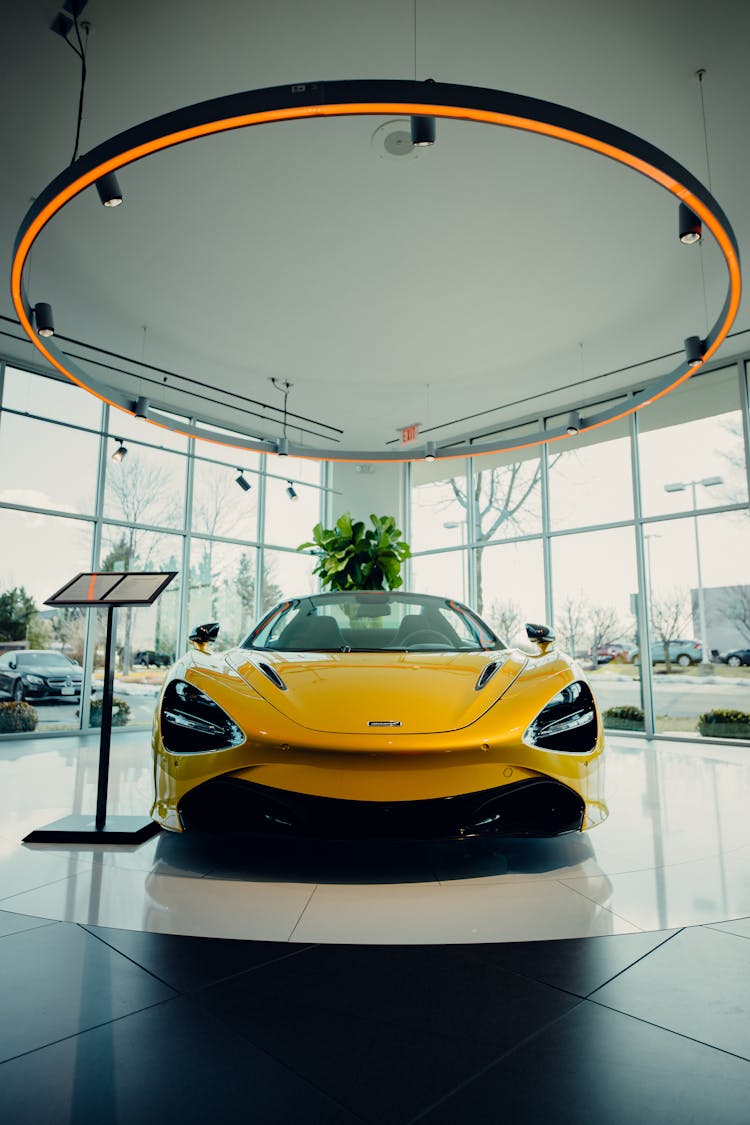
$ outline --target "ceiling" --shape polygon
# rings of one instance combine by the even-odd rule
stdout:
[[[445,444],[608,395],[672,369],[688,335],[704,335],[718,314],[726,288],[726,268],[711,238],[699,248],[677,242],[675,199],[632,171],[562,143],[475,123],[438,121],[435,147],[393,156],[404,122],[383,117],[355,117],[266,125],[182,145],[122,170],[123,207],[104,210],[91,190],[76,199],[45,229],[34,248],[28,284],[30,299],[53,304],[59,344],[95,377],[131,397],[145,395],[158,407],[264,439],[281,436],[282,385],[288,381],[289,441],[314,451],[397,451],[401,426],[420,424],[415,456],[428,438]],[[748,105],[746,62],[750,9],[742,0],[718,0],[707,24],[703,5],[666,0],[602,6],[601,0],[416,1],[390,0],[278,0],[271,5],[232,0],[113,4],[90,0],[82,18],[92,22],[80,152],[147,118],[235,91],[321,79],[422,78],[514,91],[567,105],[632,131],[667,152],[709,186],[733,225],[742,251],[750,239],[750,147],[745,142]],[[14,95],[0,121],[0,240],[8,278],[15,233],[30,202],[71,161],[80,79],[78,59],[49,26],[58,9],[56,0],[3,1],[4,81]],[[0,302],[0,350],[24,363],[38,357],[17,326],[6,284]],[[750,307],[746,298],[722,355],[748,347]],[[710,170],[709,184],[697,69],[705,68],[703,89]]]

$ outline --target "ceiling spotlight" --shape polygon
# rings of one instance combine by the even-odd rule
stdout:
[[[691,336],[684,341],[686,359],[689,366],[698,366],[703,360],[704,356],[705,342],[697,336]]]
[[[122,462],[128,452],[121,439],[119,438],[113,439],[119,443],[117,448],[113,453],[111,459],[116,462]]]
[[[96,181],[96,186],[101,202],[105,207],[112,208],[119,206],[123,201],[123,195],[114,172],[109,172]]]
[[[680,203],[679,208],[679,240],[686,245],[698,243],[702,237],[702,225],[701,221],[695,213],[684,203]]]
[[[239,475],[236,479],[236,483],[245,491],[249,491],[252,487],[250,483],[246,479],[244,476],[244,470],[238,468]]]
[[[280,456],[288,456],[288,440],[285,435],[277,440],[277,454]]]
[[[288,481],[288,485],[286,491],[288,498],[292,501],[297,501],[299,497],[291,481]]]
[[[434,462],[436,459],[436,446],[434,441],[426,442],[424,459],[428,462]]]
[[[412,116],[410,120],[411,122],[411,136],[412,144],[416,147],[427,147],[435,144],[436,129],[435,118],[431,116]]]
[[[149,400],[146,396],[139,396],[136,401],[134,411],[134,416],[136,419],[145,420],[148,418]]]
[[[569,414],[566,429],[567,435],[572,436],[576,435],[579,433],[581,426],[581,418],[579,412],[576,410],[572,410]]]
[[[51,304],[42,302],[34,306],[34,313],[37,331],[38,335],[42,337],[52,337],[55,332]]]

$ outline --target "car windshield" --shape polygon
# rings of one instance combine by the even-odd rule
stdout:
[[[73,670],[76,666],[72,661],[61,653],[41,651],[33,651],[29,652],[20,652],[16,654],[17,667],[58,667],[63,668],[67,671]]]
[[[244,648],[284,651],[339,651],[350,652],[427,651],[461,652],[505,648],[503,644],[486,624],[465,606],[452,600],[424,595],[383,592],[344,592],[308,596],[284,602],[270,611],[243,644]]]

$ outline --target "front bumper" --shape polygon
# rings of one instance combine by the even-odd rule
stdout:
[[[549,837],[582,830],[585,808],[582,798],[570,788],[550,778],[532,778],[488,790],[448,797],[403,801],[360,801],[321,797],[275,789],[238,778],[220,777],[199,785],[184,796],[179,807],[180,822],[185,830],[243,832],[273,836],[325,839],[464,839],[476,837]]]
[[[79,702],[81,693],[81,684],[74,684],[71,690],[66,690],[55,685],[31,685],[24,683],[24,700],[40,702],[44,701],[51,702],[56,701]]]

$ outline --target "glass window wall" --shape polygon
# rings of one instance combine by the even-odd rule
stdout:
[[[748,497],[740,390],[736,366],[695,376],[682,386],[638,413],[638,441],[643,513],[646,517],[747,502]]]
[[[526,622],[546,622],[543,550],[542,539],[536,539],[500,545],[489,546],[477,550],[478,564],[477,610],[498,635],[509,644],[526,646],[527,640],[524,628]]]
[[[555,530],[593,526],[633,519],[633,496],[631,470],[630,424],[628,418],[552,443],[549,448],[549,486],[551,527]],[[548,428],[555,428],[565,423],[567,414],[548,419]]]
[[[722,725],[740,722],[736,713],[750,714],[750,578],[747,561],[750,556],[750,519],[746,510],[666,520],[647,525],[650,538],[648,615],[650,639],[650,657],[653,668],[655,723],[657,732],[667,734],[720,735]]]
[[[466,463],[461,458],[446,462],[416,462],[411,467],[411,549],[415,552],[451,546],[457,542],[466,544],[468,540],[468,509]]]
[[[159,687],[170,664],[183,650],[190,627],[206,620],[218,620],[222,626],[217,649],[221,651],[244,637],[255,622],[257,607],[266,608],[289,592],[315,592],[314,559],[293,549],[309,537],[321,511],[321,465],[311,460],[272,458],[275,472],[281,466],[299,499],[290,498],[288,481],[265,477],[271,459],[207,443],[198,443],[109,408],[80,389],[53,378],[6,367],[0,414],[0,615],[0,660],[4,649],[49,650],[56,659],[72,659],[85,668],[93,690],[79,701],[79,685],[74,674],[72,695],[57,702],[38,701],[38,729],[73,729],[80,726],[82,707],[92,726],[100,726],[106,614],[75,608],[52,612],[44,609],[42,601],[80,570],[175,570],[177,576],[152,607],[117,610],[114,724],[150,724]],[[117,440],[128,450],[121,462],[110,460]],[[240,467],[250,489],[237,485]],[[183,590],[183,560],[187,560],[187,589]],[[82,519],[65,518],[60,511],[85,515]],[[185,509],[189,487],[193,500],[190,512]],[[259,522],[265,499],[265,528]]]
[[[319,487],[307,487],[302,481],[316,486],[320,486],[321,464],[304,458],[282,458],[274,456],[268,459],[266,484],[265,541],[275,545],[294,548],[312,538],[312,529],[321,519],[321,503],[322,493]],[[281,474],[289,472],[289,479],[284,479]]]
[[[77,728],[79,724],[81,669],[84,657],[87,618],[86,611],[74,608],[50,609],[43,603],[71,577],[91,567],[93,523],[34,512],[0,509],[0,635],[0,660],[14,651],[33,650],[38,654],[35,659],[48,662],[32,670],[32,677],[17,675],[18,669],[6,669],[0,673],[0,704],[14,699],[26,701],[33,710],[29,715],[35,729],[42,731]],[[4,732],[0,713],[0,733]]]

